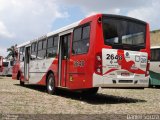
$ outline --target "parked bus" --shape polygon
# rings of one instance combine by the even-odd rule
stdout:
[[[0,75],[3,70],[3,58],[4,57],[0,56]]]
[[[22,45],[18,46],[19,58],[16,63],[13,70],[13,79],[19,79],[22,86],[25,83],[33,84],[46,85],[48,93],[52,94],[56,93],[57,88],[63,88],[71,90],[80,90],[86,93],[96,93],[99,87],[106,88],[143,88],[148,87],[149,81],[149,71],[150,49],[150,41],[149,24],[147,23],[133,18],[116,15],[98,14],[86,18],[80,21],[67,26],[53,32],[49,33],[44,36],[28,42]]]
[[[0,75],[7,76],[12,76],[12,75],[13,61],[5,59],[3,59],[3,67],[1,73],[0,71]]]
[[[154,46],[152,47],[151,48],[151,54],[150,69],[150,81],[149,84],[150,82],[150,87],[156,86],[154,87],[156,87],[160,86],[160,46]]]

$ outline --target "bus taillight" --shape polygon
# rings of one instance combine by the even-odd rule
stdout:
[[[95,73],[101,75],[102,75],[102,53],[98,53],[96,54],[95,67]]]
[[[149,74],[150,62],[148,60],[146,72],[145,76],[149,76]]]

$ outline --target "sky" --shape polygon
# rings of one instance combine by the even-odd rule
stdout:
[[[0,0],[0,56],[7,56],[7,48],[13,45],[22,43],[28,41],[52,31],[65,26],[72,23],[80,20],[90,15],[98,13],[115,14],[127,16],[132,17],[148,22],[151,30],[155,30],[160,29],[160,0],[103,0],[78,0],[80,1],[72,0]]]

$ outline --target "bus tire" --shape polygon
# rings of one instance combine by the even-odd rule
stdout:
[[[85,90],[82,91],[82,94],[87,95],[93,95],[97,94],[99,88],[97,87],[93,88],[92,88]]]
[[[47,89],[47,93],[52,95],[55,94],[56,94],[55,82],[55,78],[53,74],[54,73],[50,73],[47,78],[47,87],[46,85]]]

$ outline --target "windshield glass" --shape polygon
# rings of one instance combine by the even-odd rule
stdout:
[[[108,18],[103,17],[103,25],[104,43],[107,45],[109,45],[113,47],[113,49],[122,49],[133,50],[137,50],[144,49],[145,47],[145,37],[146,25],[143,23],[128,19],[109,18]]]

